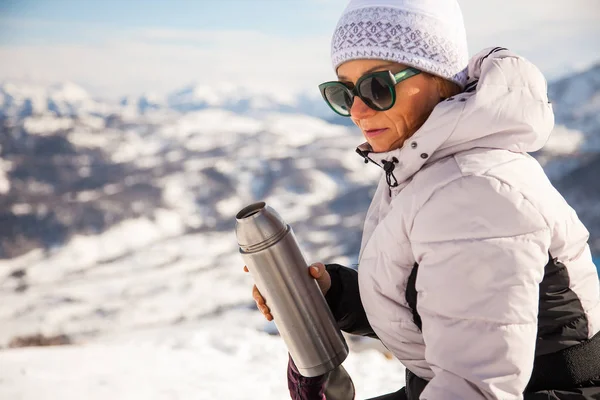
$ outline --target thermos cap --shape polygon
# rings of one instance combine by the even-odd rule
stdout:
[[[256,250],[277,241],[287,230],[286,224],[278,213],[264,202],[259,202],[248,205],[238,212],[236,216],[236,233],[237,239],[242,251],[249,251]]]

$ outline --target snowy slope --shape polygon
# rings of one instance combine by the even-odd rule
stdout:
[[[122,122],[119,128],[101,128],[102,136],[90,127],[77,126],[50,136],[29,135],[24,124],[20,133],[30,136],[25,142],[34,147],[40,138],[70,143],[67,150],[53,142],[41,141],[57,148],[52,158],[63,160],[60,164],[37,169],[39,159],[7,154],[3,157],[12,163],[10,192],[1,199],[9,210],[0,244],[7,259],[0,262],[0,281],[5,301],[0,304],[0,314],[7,329],[0,333],[0,344],[16,334],[33,333],[41,329],[54,333],[78,334],[90,330],[110,331],[114,327],[145,325],[147,317],[166,323],[176,319],[196,318],[220,308],[249,302],[248,282],[238,275],[241,261],[233,232],[235,214],[244,206],[258,200],[265,200],[292,224],[309,259],[351,264],[356,261],[365,202],[374,188],[379,171],[366,167],[360,157],[349,150],[357,141],[356,133],[309,116],[273,114],[261,120],[236,115],[227,111],[211,109],[190,113],[161,125]],[[154,296],[142,297],[136,305],[154,312],[138,313],[130,302],[137,297],[135,284],[148,281],[148,292],[169,292],[178,299],[178,308],[169,303],[169,316],[161,319]],[[212,302],[198,301],[196,296],[207,291],[213,293]],[[92,303],[104,304],[95,312],[89,312]],[[189,276],[203,278],[190,281]]]
[[[2,154],[10,184],[7,194],[0,198],[5,223],[0,230],[0,249],[4,258],[0,265],[0,346],[5,346],[15,337],[38,333],[50,336],[65,333],[77,346],[69,347],[5,350],[0,353],[0,398],[252,398],[285,399],[285,349],[279,337],[266,334],[274,329],[256,310],[250,295],[251,277],[244,273],[233,232],[234,214],[247,203],[265,199],[293,225],[308,259],[353,263],[359,241],[364,205],[376,180],[377,170],[365,167],[361,158],[349,151],[360,139],[356,132],[304,115],[273,113],[256,118],[218,109],[206,109],[183,114],[125,113],[102,119],[89,115],[72,118],[45,113],[8,121],[3,125]],[[404,373],[398,362],[387,360],[379,350],[355,351],[346,363],[356,380],[361,398],[399,389]],[[362,200],[339,206],[343,198]]]
[[[127,335],[115,336],[82,345],[60,347],[7,350],[0,353],[0,398],[34,400],[78,400],[83,398],[91,400],[172,399],[233,399],[240,400],[289,398],[285,377],[287,351],[279,337],[260,332],[248,324],[257,324],[262,317],[241,311],[222,318],[173,327],[133,332]],[[374,349],[358,353],[352,352],[344,363],[356,386],[358,400],[401,388],[404,383],[403,368],[399,362],[389,360]],[[239,324],[240,319],[246,321],[246,325]]]

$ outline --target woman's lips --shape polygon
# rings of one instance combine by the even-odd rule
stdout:
[[[366,130],[365,133],[369,138],[371,138],[379,135],[388,129],[386,128],[382,128],[384,129],[380,129]]]

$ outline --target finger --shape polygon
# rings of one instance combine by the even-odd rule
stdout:
[[[248,268],[246,267],[248,266],[244,266],[243,270],[246,272],[249,272]]]
[[[253,286],[252,295],[257,304],[263,304],[265,303],[264,299],[260,293],[256,285]]]
[[[264,305],[263,305],[258,306],[258,307],[261,313],[262,313],[266,316],[270,314],[270,310],[268,306]]]
[[[252,288],[252,296],[257,303],[264,303],[264,300],[262,296],[258,290],[258,289],[255,284]]]

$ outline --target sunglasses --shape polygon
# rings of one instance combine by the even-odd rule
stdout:
[[[390,71],[381,71],[367,74],[358,79],[353,88],[344,83],[337,81],[326,82],[319,85],[319,89],[323,98],[332,110],[338,114],[346,117],[350,116],[350,112],[355,96],[357,96],[369,107],[377,111],[384,111],[390,109],[395,104],[396,96],[395,85],[402,81],[407,79],[420,73],[421,71],[411,67],[394,74]]]

